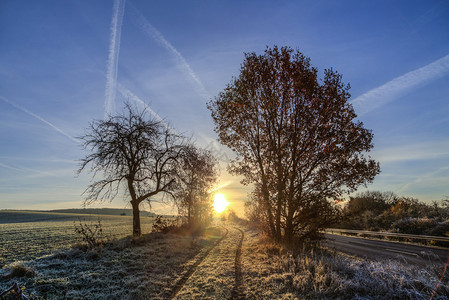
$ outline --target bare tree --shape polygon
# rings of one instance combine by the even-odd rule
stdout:
[[[216,182],[218,174],[217,167],[217,161],[210,151],[201,149],[191,144],[186,147],[180,160],[178,175],[178,191],[176,194],[176,203],[180,214],[186,216],[189,228],[195,229],[206,223],[211,211],[211,199],[209,191]]]
[[[330,224],[335,211],[330,200],[341,196],[372,180],[379,171],[379,164],[364,155],[372,148],[372,133],[363,127],[362,123],[356,120],[356,115],[348,100],[350,96],[348,92],[349,88],[342,83],[341,75],[332,69],[326,70],[322,82],[318,78],[316,69],[310,66],[310,60],[298,51],[286,47],[267,49],[264,54],[247,53],[238,76],[215,99],[208,103],[220,142],[238,153],[238,158],[231,163],[230,172],[245,176],[243,184],[256,183],[258,198],[266,219],[267,231],[277,240],[290,241],[294,235],[308,236]]]
[[[152,118],[145,111],[139,111],[127,103],[123,115],[112,116],[105,120],[98,120],[91,123],[82,139],[84,148],[90,150],[91,153],[81,160],[81,164],[78,173],[88,168],[94,178],[101,174],[103,179],[98,180],[89,185],[85,192],[87,196],[84,203],[89,204],[98,201],[113,200],[119,192],[120,188],[124,188],[132,206],[133,212],[133,236],[141,236],[140,213],[139,206],[144,200],[150,204],[155,201],[154,196],[162,193],[162,200],[165,195],[172,195],[176,184],[176,173],[179,156],[183,150],[183,138],[173,132],[163,123]]]

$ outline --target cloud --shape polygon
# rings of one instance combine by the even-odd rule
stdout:
[[[124,86],[118,82],[117,86],[118,90],[122,95],[124,97],[127,99],[133,100],[135,102],[141,105],[147,111],[158,121],[162,123],[165,127],[167,129],[171,131],[176,134],[177,134],[176,130],[175,130],[166,123],[155,111],[151,109],[151,107],[142,100],[128,89]]]
[[[110,29],[110,35],[109,52],[107,64],[106,82],[105,93],[105,118],[110,115],[115,111],[115,104],[116,90],[118,67],[118,62],[120,46],[121,30],[126,0],[114,0],[112,19]]]
[[[363,94],[352,101],[352,104],[359,116],[367,113],[386,104],[387,103],[394,100],[410,91],[412,89],[421,86],[446,75],[449,71],[449,55],[448,55],[425,66],[407,73],[392,80],[379,87],[373,89]]]
[[[53,124],[43,118],[28,110],[24,108],[2,96],[0,96],[0,99],[14,107],[31,116],[41,121],[49,126],[58,132],[67,137],[73,141],[77,143],[80,143],[80,141],[74,138]]]
[[[194,85],[199,95],[209,101],[210,95],[206,90],[202,82],[184,58],[176,48],[168,41],[164,37],[161,32],[160,32],[148,22],[144,16],[131,4],[129,9],[132,16],[132,20],[141,31],[149,37],[156,41],[156,42],[174,56],[179,67],[187,77]]]
[[[378,160],[382,163],[387,162],[398,162],[402,161],[423,160],[438,159],[446,157],[449,157],[449,142],[445,141],[427,141],[425,142],[419,143],[387,148],[380,150],[375,150],[372,155]]]

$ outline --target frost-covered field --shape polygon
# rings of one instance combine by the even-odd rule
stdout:
[[[197,256],[211,247],[221,236],[222,232],[218,230],[210,230],[204,237],[194,239],[189,236],[153,233],[137,239],[125,238],[105,246],[101,252],[74,250],[61,252],[54,255],[26,262],[17,262],[9,265],[0,271],[0,291],[7,289],[11,285],[13,280],[18,282],[26,295],[34,299],[108,299],[161,299],[170,297],[176,284],[191,266]],[[1,276],[13,272],[17,274],[6,278]]]
[[[83,251],[75,249],[30,261],[11,264],[0,270],[0,291],[10,287],[14,279],[23,287],[26,295],[32,298],[65,299],[264,299],[431,299],[449,299],[449,275],[440,278],[442,265],[424,267],[409,265],[394,261],[369,261],[314,247],[304,247],[295,254],[270,243],[257,232],[236,224],[223,223],[209,229],[200,239],[182,235],[152,233],[135,240],[128,237],[106,245],[101,251]],[[12,274],[8,278],[1,275]]]
[[[128,216],[92,215],[40,212],[26,211],[0,211],[0,268],[5,264],[20,260],[29,260],[53,253],[55,251],[65,249],[69,249],[72,245],[80,242],[80,236],[75,233],[74,229],[75,224],[79,224],[80,221],[87,224],[96,223],[100,217],[104,235],[106,239],[122,238],[132,233],[132,217]],[[141,218],[143,232],[150,232],[154,218],[146,217]]]
[[[396,261],[372,261],[349,256],[324,249],[311,248],[302,250],[297,254],[293,254],[259,238],[257,232],[248,232],[245,236],[243,252],[243,263],[245,290],[247,298],[256,299],[270,299],[275,298],[292,299],[429,299],[435,290],[434,299],[449,299],[449,277],[446,273],[439,284],[444,265],[430,265],[424,268],[420,266],[409,265]]]

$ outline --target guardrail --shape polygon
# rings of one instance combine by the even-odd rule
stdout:
[[[402,234],[396,233],[384,232],[364,231],[360,230],[342,229],[335,229],[331,228],[333,229],[327,229],[326,228],[325,233],[349,233],[360,234],[378,236],[386,236],[402,238],[416,239],[427,240],[440,241],[449,242],[449,237],[434,236],[422,235]]]

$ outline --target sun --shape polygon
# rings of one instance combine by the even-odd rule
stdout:
[[[214,197],[214,201],[213,205],[216,212],[218,213],[222,213],[226,208],[229,204],[229,203],[225,198],[223,194],[215,194]]]

